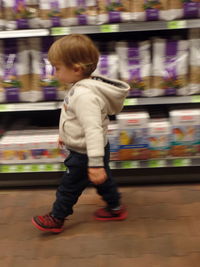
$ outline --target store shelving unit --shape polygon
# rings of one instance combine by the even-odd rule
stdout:
[[[54,36],[72,34],[70,33],[93,34],[98,34],[122,32],[127,32],[150,31],[170,30],[179,29],[183,29],[200,28],[200,19],[192,19],[190,20],[178,20],[165,22],[165,21],[138,22],[134,22],[115,24],[96,25],[82,26],[60,27],[56,27],[49,29],[38,29],[22,30],[4,31],[0,31],[0,38],[4,39],[9,38],[35,37]]]
[[[122,161],[111,161],[110,164],[111,169],[130,169],[151,168],[163,168],[186,167],[190,166],[191,167],[195,167],[200,166],[200,158],[186,158],[182,157],[184,158],[178,158],[158,159],[144,160]],[[67,170],[63,163],[57,162],[54,163],[44,163],[22,164],[4,164],[0,165],[0,169],[1,173],[15,173],[46,172],[55,172]]]
[[[72,33],[93,34],[123,33],[128,32],[175,30],[183,29],[200,28],[200,19],[193,19],[189,20],[182,20],[165,22],[163,21],[141,22],[99,25],[93,26],[58,27],[50,29],[17,30],[15,31],[0,31],[0,39],[11,38],[56,36],[60,36]],[[129,177],[128,181],[142,181],[144,177],[149,175],[148,181],[160,181],[153,177],[159,176],[162,172],[162,177],[171,177],[174,181],[181,180],[183,176],[189,172],[191,175],[187,178],[197,181],[199,174],[200,158],[197,157],[193,158],[176,158],[135,161],[123,161],[111,162],[111,167],[116,176],[121,177],[120,181],[124,182],[128,176]],[[21,185],[42,185],[56,184],[58,181],[58,177],[65,168],[63,164],[59,162],[54,163],[26,164],[4,164],[0,165],[0,186]],[[166,105],[188,104],[191,105],[200,103],[200,95],[196,95],[192,96],[176,96],[164,97],[142,98],[127,98],[123,106],[131,108],[145,106]],[[51,102],[27,103],[16,103],[0,104],[0,113],[14,112],[55,111],[59,111],[62,101],[53,101]],[[47,178],[42,178],[42,174],[47,175]],[[120,174],[120,171],[126,170],[127,174],[124,172]],[[11,176],[16,177],[8,180]],[[40,173],[39,177],[36,173]],[[26,178],[22,177],[24,174]]]
[[[151,105],[160,105],[185,104],[189,104],[200,103],[200,95],[195,95],[191,96],[175,96],[167,97],[163,96],[163,97],[141,98],[127,98],[124,103],[125,108],[126,107],[142,106]],[[54,110],[58,110],[60,109],[62,105],[62,101],[50,101],[52,102],[48,102],[26,103],[10,103],[0,104],[0,112],[12,112],[31,111]]]

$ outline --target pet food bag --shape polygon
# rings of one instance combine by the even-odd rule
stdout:
[[[169,20],[170,11],[169,10],[169,0],[131,0],[131,16],[132,20],[137,21],[150,21],[165,20]]]
[[[148,92],[148,96],[160,96],[167,95],[165,96],[176,95],[188,95],[188,73],[189,69],[188,66],[189,52],[188,48],[189,44],[188,41],[182,40],[177,41],[173,40],[157,39],[153,43],[153,77],[152,88]]]
[[[118,124],[116,123],[112,123],[108,125],[108,134],[107,134],[110,146],[110,160],[115,161],[113,160],[117,160],[119,159],[118,155],[119,149],[119,133]]]
[[[119,64],[118,55],[113,53],[114,54],[101,54],[99,60],[97,67],[94,73],[92,74],[97,75],[101,75],[106,76],[112,79],[117,79],[118,77],[118,68]]]
[[[21,29],[38,28],[39,26],[39,19],[38,6],[39,8],[38,0],[3,0],[4,10],[5,20],[6,20],[5,24],[6,28],[10,30]]]
[[[117,45],[116,50],[119,57],[119,66],[120,78],[130,84],[131,89],[129,95],[135,97],[146,96],[150,87],[151,67],[150,44],[149,40],[142,42],[119,42]]]
[[[171,134],[171,129],[170,122],[167,120],[162,119],[159,119],[155,120],[151,120],[149,124],[148,134],[148,138],[150,153],[150,158],[165,158],[169,156],[171,141],[170,142]]]
[[[65,86],[61,86],[57,79],[55,77],[55,69],[51,64],[48,59],[48,51],[50,46],[53,42],[53,37],[47,37],[45,38],[33,38],[29,39],[31,51],[31,65],[32,77],[31,96],[32,94],[31,100],[33,102],[45,100],[46,101],[50,101],[62,99],[64,98],[65,90]]]
[[[170,4],[170,20],[178,19],[183,18],[190,18],[190,19],[194,18],[198,18],[199,14],[200,3],[199,0],[169,0]]]
[[[122,113],[118,115],[117,114],[117,119],[119,127],[119,159],[122,160],[144,160],[149,158],[148,135],[148,128],[149,116],[147,112],[137,112],[133,113]]]
[[[5,25],[4,15],[3,0],[0,0],[0,30],[2,30]]]
[[[171,152],[172,156],[178,157],[193,156],[197,155],[199,150],[200,136],[200,110],[196,109],[192,109],[190,110],[174,110],[170,112],[170,115],[172,127],[172,145]]]
[[[0,40],[0,103],[5,102],[5,92],[3,87],[3,83],[4,67],[4,53],[3,44],[3,40]]]
[[[17,102],[26,101],[30,99],[30,61],[29,52],[27,49],[27,39],[6,39],[1,46],[1,64],[0,68],[1,82],[2,80],[1,87],[1,96],[0,98],[1,102]]]
[[[97,22],[97,17],[98,13],[97,6],[97,0],[68,0],[67,3],[68,3],[67,10],[67,24],[70,25],[95,25]]]
[[[39,3],[40,23],[42,27],[47,28],[54,27],[67,26],[68,11],[69,1],[61,0],[40,0]]]
[[[98,3],[98,11],[99,9],[98,22],[100,24],[110,23],[114,23],[125,22],[130,21],[131,17],[130,16],[130,0],[99,0]]]
[[[189,49],[190,53],[189,52],[190,57],[189,64],[189,94],[199,94],[200,92],[200,30],[198,29],[192,29],[190,35],[189,45]]]

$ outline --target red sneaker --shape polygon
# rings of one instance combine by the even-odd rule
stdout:
[[[111,209],[108,207],[101,208],[96,211],[94,215],[95,219],[101,221],[112,221],[125,220],[127,218],[128,214],[128,213],[125,207],[124,206],[120,206],[122,207],[118,210],[115,210]]]
[[[32,218],[32,222],[35,227],[42,231],[47,232],[59,233],[64,230],[63,229],[64,220],[58,219],[54,217],[49,213],[49,214],[42,216],[36,216]]]

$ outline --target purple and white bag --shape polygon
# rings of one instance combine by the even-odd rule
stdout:
[[[118,77],[119,66],[119,62],[118,55],[114,53],[110,54],[101,54],[99,60],[97,67],[94,73],[92,74],[97,75],[101,75],[106,76],[112,79],[117,79]]]
[[[131,0],[131,16],[132,20],[137,21],[152,21],[165,20],[169,20],[170,11],[169,10],[169,0]]]
[[[97,23],[97,16],[98,12],[97,7],[97,0],[68,0],[67,3],[67,13],[68,15],[66,20],[66,24],[70,26],[71,25],[96,25]]]
[[[173,40],[159,39],[155,39],[153,43],[153,77],[152,88],[148,91],[148,96],[152,97],[155,96],[160,96],[164,95],[168,96],[175,95],[188,95],[188,69],[189,49],[189,45],[188,41],[184,40]]]
[[[143,42],[121,42],[117,43],[116,51],[119,57],[119,66],[120,78],[125,81],[129,83],[131,87],[130,96],[137,97],[146,96],[147,92],[150,87],[151,65],[150,52],[150,41],[145,41]]]
[[[2,80],[2,84],[0,98],[0,102],[21,102],[25,101],[25,102],[29,101],[30,97],[29,85],[30,79],[30,69],[29,52],[27,49],[26,40],[24,39],[17,40],[11,39],[6,39],[1,45],[1,58],[0,75]]]
[[[191,29],[190,32],[189,47],[190,51],[189,66],[190,71],[189,76],[189,94],[199,94],[200,92],[200,29]]]
[[[98,11],[99,9],[98,22],[100,24],[111,23],[115,23],[126,22],[131,20],[130,13],[130,1],[128,0],[99,0],[98,3]]]
[[[38,0],[2,0],[4,8],[5,23],[5,27],[10,30],[20,29],[39,28],[39,16],[38,9],[39,5]]]
[[[170,18],[171,20],[185,18],[187,19],[198,18],[200,14],[200,2],[197,0],[190,0],[186,1],[180,0],[170,0],[170,14],[171,12]]]

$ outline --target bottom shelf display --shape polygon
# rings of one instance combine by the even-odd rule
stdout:
[[[200,158],[178,158],[174,159],[160,159],[152,160],[130,161],[111,161],[110,164],[111,169],[128,169],[149,168],[160,168],[181,167],[189,167],[200,166]],[[63,163],[47,163],[49,164],[43,163],[45,164],[4,164],[0,165],[0,173],[20,173],[41,172],[61,172],[66,170],[66,168]]]
[[[200,158],[178,158],[174,159],[162,159],[134,161],[114,161],[110,163],[111,169],[127,169],[146,168],[160,168],[167,167],[165,168],[176,167],[183,167],[196,166],[200,166]]]
[[[13,164],[5,165],[7,164],[1,165],[0,166],[0,173],[22,173],[39,172],[54,172],[65,171],[66,169],[63,163],[49,163],[47,164]]]

